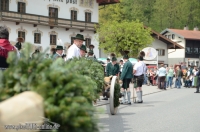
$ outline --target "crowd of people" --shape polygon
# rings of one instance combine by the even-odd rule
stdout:
[[[190,64],[187,68],[185,62],[184,64],[175,66],[171,65],[169,67],[165,67],[162,63],[159,69],[156,67],[152,68],[148,68],[148,66],[147,65],[147,70],[145,75],[144,76],[145,80],[143,84],[147,85],[158,86],[158,88],[166,90],[166,88],[172,88],[174,84],[174,88],[179,88],[183,87],[187,88],[196,87],[194,88],[198,87],[198,81],[199,75],[199,69],[195,66],[191,67]],[[199,89],[197,88],[197,91],[194,93],[198,93],[199,91]]]
[[[154,69],[149,68],[143,61],[145,54],[142,50],[139,54],[137,60],[139,61],[133,66],[129,59],[128,54],[124,54],[123,59],[118,64],[116,56],[113,52],[108,59],[106,64],[104,64],[106,76],[118,76],[120,80],[119,82],[122,84],[121,89],[121,94],[123,99],[121,103],[122,104],[128,103],[130,106],[131,102],[130,100],[131,96],[131,92],[129,86],[130,82],[133,81],[136,91],[138,99],[136,103],[143,103],[142,96],[142,85],[146,84],[149,85],[154,85],[159,87],[157,88],[166,90],[168,87],[172,88],[172,85],[175,85],[174,88],[181,88],[181,86],[188,88],[192,87],[196,87],[197,89],[195,93],[199,93],[200,77],[200,70],[196,67],[192,67],[190,66],[186,67],[186,65],[178,66],[175,69],[172,65],[166,68],[164,64],[161,64],[159,68],[155,67]],[[94,60],[95,62],[96,58],[93,51],[94,47],[93,45],[89,45],[89,53],[85,45],[83,45],[84,38],[82,34],[77,34],[74,40],[74,43],[68,47],[67,55],[63,54],[63,50],[64,50],[63,46],[59,45],[54,49],[51,50],[51,54],[44,57],[54,60],[58,58],[62,58],[66,61],[70,60],[74,58],[78,58],[82,57]],[[7,28],[3,26],[0,26],[0,70],[4,70],[8,68],[8,64],[6,60],[9,52],[16,52],[17,55],[19,55],[19,51],[23,48],[22,47],[23,38],[18,38],[15,46],[11,45],[9,41],[9,33]],[[32,56],[36,55],[40,50],[36,49]],[[128,99],[128,102],[125,101],[125,95]],[[106,96],[104,99],[107,100]]]

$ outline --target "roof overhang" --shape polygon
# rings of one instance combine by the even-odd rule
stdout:
[[[156,32],[152,30],[151,29],[152,35],[151,33],[152,37],[153,37],[167,44],[168,46],[167,45],[168,49],[184,49],[184,47],[180,45],[175,42],[174,42],[171,40],[162,35],[162,32],[161,34]],[[166,31],[168,30],[164,31],[164,32],[168,32]],[[145,28],[147,28],[146,26]]]
[[[97,0],[97,3],[99,3],[99,6],[105,5],[112,4],[120,3],[120,0]]]
[[[169,32],[178,36],[181,38],[185,39],[182,35],[178,34],[167,28],[167,29],[164,30],[159,34],[163,35]]]

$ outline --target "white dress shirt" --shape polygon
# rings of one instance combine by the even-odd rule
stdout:
[[[79,58],[80,56],[80,49],[74,44],[71,46],[70,47],[68,50],[67,55],[67,60],[74,58],[74,57]]]
[[[137,62],[134,66],[134,70],[136,70],[136,73],[133,75],[138,76],[139,76],[146,73],[146,64],[142,61]]]

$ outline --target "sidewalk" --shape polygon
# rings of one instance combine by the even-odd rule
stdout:
[[[143,96],[159,92],[165,91],[165,90],[161,90],[156,87],[158,86],[151,86],[143,85],[142,88],[143,92]],[[100,96],[100,100],[98,100],[96,105],[93,106],[100,106],[104,105],[109,104],[109,101],[107,100],[102,100],[103,98],[103,96]],[[131,102],[133,102],[133,94],[134,92],[134,97],[135,99],[137,95],[136,94],[135,89],[133,93],[133,85],[131,82],[130,86],[131,92]],[[172,88],[168,88],[167,90],[170,89]],[[120,100],[122,100],[121,97]]]

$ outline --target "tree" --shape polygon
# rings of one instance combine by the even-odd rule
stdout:
[[[150,34],[151,34],[151,29],[149,28],[144,28],[144,25],[138,21],[124,21],[120,22],[114,21],[108,21],[108,22],[100,24],[99,28],[97,28],[97,32],[98,36],[97,38],[100,43],[100,48],[102,48],[106,51],[104,52],[113,52],[119,55],[124,53],[124,51],[129,51],[130,53],[129,55],[133,57],[137,55],[140,50],[145,47],[152,43],[153,39]]]

